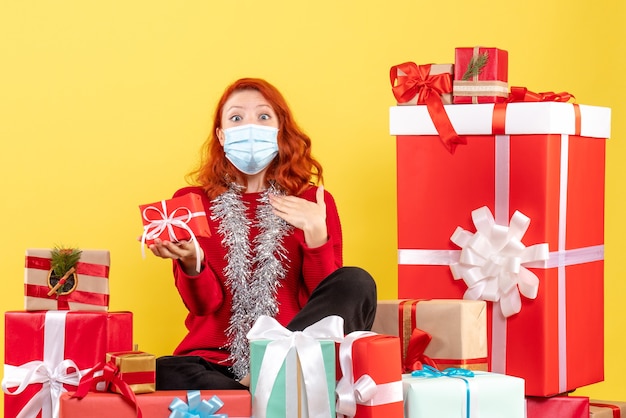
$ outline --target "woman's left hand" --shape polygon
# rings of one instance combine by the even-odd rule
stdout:
[[[326,207],[324,199],[324,191],[323,186],[318,186],[316,193],[316,202],[312,202],[295,196],[288,196],[270,195],[270,202],[276,215],[295,227],[303,230],[305,237],[306,244],[312,248],[318,247],[324,244],[328,241],[328,235],[326,223]]]

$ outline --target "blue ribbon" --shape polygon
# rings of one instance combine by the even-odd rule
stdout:
[[[470,418],[470,392],[469,383],[466,378],[474,377],[474,373],[470,370],[461,368],[447,368],[442,371],[428,365],[423,365],[423,369],[414,371],[410,374],[414,377],[436,378],[441,377],[448,377],[461,379],[465,382],[466,388],[466,417]]]
[[[228,418],[228,414],[214,414],[225,404],[220,398],[215,395],[210,399],[206,400],[201,400],[201,392],[197,390],[191,390],[187,392],[188,403],[187,403],[179,398],[174,398],[168,407],[172,411],[168,418]]]

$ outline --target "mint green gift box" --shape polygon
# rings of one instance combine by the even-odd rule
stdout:
[[[274,418],[291,418],[296,417],[309,418],[307,390],[327,391],[329,404],[321,406],[327,408],[329,413],[328,418],[336,418],[335,405],[336,365],[335,342],[327,340],[317,340],[322,352],[323,362],[323,367],[316,365],[316,378],[323,382],[310,388],[306,388],[299,356],[295,346],[291,347],[284,358],[276,379],[273,384],[267,405],[266,412],[255,411],[255,396],[258,386],[259,378],[268,377],[259,375],[268,344],[273,340],[257,340],[250,342],[250,359],[251,389],[253,408],[253,417],[264,416]]]
[[[335,418],[336,353],[335,344],[344,340],[344,321],[340,316],[332,315],[323,318],[301,331],[291,331],[283,327],[275,318],[265,315],[260,315],[246,335],[250,343],[250,366],[252,409],[254,418]]]

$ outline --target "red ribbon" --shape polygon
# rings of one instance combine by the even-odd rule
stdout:
[[[571,100],[575,100],[575,96],[567,92],[553,93],[555,92],[544,92],[536,93],[529,90],[525,87],[511,87],[509,96],[506,103],[497,103],[494,105],[492,122],[492,131],[493,135],[505,135],[506,111],[507,103],[518,102],[568,102]],[[578,104],[573,104],[575,115],[575,135],[580,136],[581,132],[581,116],[580,109]]]
[[[417,104],[426,104],[428,112],[445,147],[453,154],[458,144],[466,144],[466,139],[458,136],[448,117],[441,99],[441,94],[452,92],[452,82],[450,73],[430,75],[431,64],[417,66],[414,62],[408,62],[391,67],[390,72],[390,79],[393,93],[398,103],[405,103],[417,96]],[[403,71],[405,75],[398,75],[399,71]]]
[[[108,386],[110,384],[115,386],[119,391],[122,397],[135,408],[137,418],[142,418],[142,413],[137,402],[136,396],[130,387],[128,383],[121,379],[119,375],[119,369],[113,362],[100,363],[95,366],[88,373],[82,377],[78,387],[75,393],[70,397],[81,399],[85,397],[90,390],[95,391],[96,384],[103,381]],[[101,371],[103,375],[94,376],[94,374]]]
[[[109,266],[98,264],[79,262],[76,265],[76,270],[78,274],[86,275],[108,279],[109,273]],[[25,267],[28,268],[47,270],[51,270],[51,262],[50,258],[37,257],[33,256],[27,256],[25,263]]]
[[[588,405],[593,406],[605,408],[609,408],[613,411],[612,412],[614,418],[620,418],[621,416],[621,408],[615,405],[604,403],[597,403],[593,402]]]
[[[555,92],[544,92],[536,93],[529,90],[525,87],[511,87],[509,96],[507,102],[537,102],[546,101],[567,102],[575,98],[575,96],[567,92],[553,93]]]
[[[438,368],[436,362],[432,359],[424,354],[427,347],[432,340],[432,336],[428,333],[416,327],[412,332],[408,346],[407,355],[404,361],[404,372],[409,373],[415,370],[422,370],[424,363],[435,368]]]

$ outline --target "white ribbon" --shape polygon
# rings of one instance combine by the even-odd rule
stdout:
[[[190,236],[190,241],[193,242],[196,254],[196,271],[200,273],[201,263],[201,255],[200,248],[194,233],[188,225],[192,218],[206,215],[205,211],[193,212],[186,207],[179,207],[171,211],[168,216],[167,203],[166,199],[161,201],[162,210],[152,205],[145,207],[142,212],[142,218],[150,223],[144,225],[141,241],[141,247],[142,255],[145,259],[145,242],[159,237],[163,231],[167,230],[170,240],[174,242],[179,241],[173,227],[178,227],[188,232]],[[156,219],[152,219],[146,214],[150,211],[155,211],[160,218]],[[175,216],[178,211],[186,211],[186,215]]]
[[[255,390],[253,394],[253,406],[256,418],[267,418],[267,409],[269,398],[281,368],[290,350],[294,348],[300,360],[306,395],[309,418],[327,418],[331,416],[331,410],[322,349],[318,340],[328,340],[339,342],[343,341],[343,317],[329,316],[306,328],[302,331],[293,332],[281,326],[274,318],[267,316],[260,316],[246,336],[250,341],[265,340],[272,340],[267,346],[261,365]]]
[[[403,393],[402,380],[378,385],[370,375],[364,374],[355,381],[354,376],[352,353],[352,347],[354,342],[358,339],[379,334],[366,331],[356,331],[347,335],[339,348],[339,358],[342,376],[337,384],[336,391],[337,398],[336,407],[337,418],[350,417],[354,417],[356,414],[357,404],[369,406],[373,406],[403,401]]]
[[[67,391],[62,384],[78,386],[81,377],[90,370],[79,370],[77,366],[72,360],[64,359],[65,343],[65,323],[67,311],[47,311],[45,315],[44,334],[44,344],[43,361],[37,360],[26,363],[20,366],[4,365],[4,377],[2,381],[2,389],[6,395],[19,395],[31,384],[42,383],[42,387],[28,402],[19,413],[16,418],[35,418],[41,410],[42,418],[59,418],[59,399],[62,393]],[[13,392],[9,389],[17,387]]]
[[[536,275],[526,268],[524,264],[549,259],[549,248],[547,243],[533,245],[527,248],[521,241],[530,223],[530,219],[518,211],[514,213],[508,227],[496,224],[492,214],[488,208],[484,206],[472,212],[472,217],[477,233],[472,233],[458,226],[450,240],[462,248],[459,261],[450,265],[454,280],[463,279],[468,287],[464,295],[464,299],[482,300],[499,302],[502,313],[506,318],[521,311],[521,294],[530,299],[536,298],[540,281]]]

